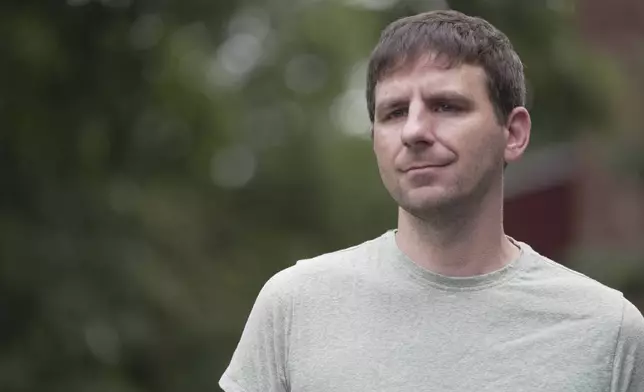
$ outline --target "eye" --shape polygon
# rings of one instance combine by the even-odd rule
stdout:
[[[459,112],[461,109],[457,106],[447,102],[438,102],[440,103],[436,103],[433,109],[436,112],[442,113],[443,112],[447,113],[454,112]]]
[[[386,119],[393,119],[403,117],[407,115],[407,109],[405,108],[399,108],[393,110],[387,114]]]

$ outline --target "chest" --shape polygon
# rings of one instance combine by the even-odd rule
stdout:
[[[294,331],[288,370],[292,392],[352,391],[406,392],[434,391],[557,392],[562,391],[605,392],[610,390],[611,362],[614,340],[597,326],[594,320],[562,318],[558,316],[526,311],[517,312],[445,307],[436,304],[428,307],[415,307],[404,311],[399,307],[347,307],[343,311],[331,310],[323,317]]]

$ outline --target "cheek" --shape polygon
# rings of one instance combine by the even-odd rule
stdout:
[[[450,124],[453,126],[443,128],[438,136],[443,145],[459,156],[459,159],[469,164],[481,164],[495,158],[498,154],[503,152],[503,130],[496,126],[487,119],[473,117],[458,123]]]
[[[467,152],[468,156],[467,163],[467,171],[471,180],[476,181],[497,170],[501,170],[503,158],[502,136],[499,132],[500,136],[490,135],[489,134],[483,137],[477,138],[476,143],[469,144]]]
[[[397,187],[397,179],[395,171],[395,163],[396,155],[399,149],[397,148],[394,140],[391,140],[382,135],[374,135],[373,148],[381,178],[386,187],[391,190],[392,187]]]
[[[398,149],[395,138],[392,134],[384,134],[374,134],[373,149],[377,160],[379,165],[383,167],[383,168],[393,166],[396,154]]]

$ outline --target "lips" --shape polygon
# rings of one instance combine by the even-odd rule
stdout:
[[[421,164],[417,165],[413,165],[406,168],[401,171],[406,172],[408,172],[418,170],[431,169],[435,168],[439,168],[447,166],[449,164]]]

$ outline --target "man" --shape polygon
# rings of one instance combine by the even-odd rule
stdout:
[[[259,294],[232,360],[219,383],[226,392],[486,391],[521,392],[644,392],[644,317],[620,293],[541,256],[525,244],[504,235],[502,217],[504,166],[520,158],[528,144],[531,124],[525,105],[525,87],[522,63],[505,35],[483,20],[452,11],[438,11],[397,20],[385,29],[371,57],[368,74],[367,101],[373,128],[373,146],[384,185],[399,206],[398,228],[375,239],[349,249],[302,261],[270,278]]]

